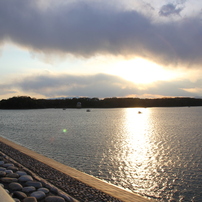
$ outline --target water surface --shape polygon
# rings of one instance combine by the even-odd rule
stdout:
[[[91,112],[86,112],[86,109],[69,109],[17,110],[0,110],[0,126],[1,130],[0,135],[17,143],[37,152],[54,159],[62,163],[80,170],[106,181],[130,190],[148,197],[162,201],[176,200],[177,201],[202,201],[202,128],[201,124],[202,116],[202,107],[184,107],[182,108],[143,108],[99,109],[91,109]]]

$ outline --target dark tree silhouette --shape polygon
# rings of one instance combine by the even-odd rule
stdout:
[[[0,109],[29,109],[52,108],[76,108],[76,103],[81,102],[83,108],[118,108],[123,107],[121,108],[132,107],[171,107],[192,106],[202,106],[202,99],[184,97],[168,98],[151,99],[129,98],[116,98],[116,97],[100,99],[98,98],[90,98],[86,97],[80,98],[53,99],[37,99],[26,96],[20,96],[16,97],[13,97],[6,100],[4,99],[0,101]]]

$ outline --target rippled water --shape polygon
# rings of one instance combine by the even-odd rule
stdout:
[[[202,201],[202,127],[201,123],[202,117],[202,107],[188,107],[186,108],[146,108],[142,109],[132,108],[110,109],[92,109],[90,113],[83,109],[68,109],[64,110],[60,109],[32,110],[0,110],[0,135],[37,152],[54,159],[62,163],[95,176],[99,178],[148,197],[162,201],[168,201],[174,199],[177,201]],[[142,112],[140,115],[138,111]]]

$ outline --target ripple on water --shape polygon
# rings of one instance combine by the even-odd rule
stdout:
[[[202,149],[201,145],[202,139],[202,128],[201,124],[202,116],[202,107],[192,108],[153,108],[141,109],[142,113],[141,116],[137,113],[139,109],[95,109],[86,115],[85,110],[70,109],[64,110],[57,109],[39,110],[5,110],[0,112],[0,121],[1,133],[3,136],[53,159],[117,185],[162,201],[168,201],[172,199],[178,201],[191,201],[200,202],[202,195]]]

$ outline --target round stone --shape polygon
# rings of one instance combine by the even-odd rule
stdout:
[[[69,202],[73,202],[74,200],[69,196],[65,194],[59,193],[58,195],[65,199],[65,201]]]
[[[37,202],[37,199],[34,197],[28,197],[24,199],[23,202]]]
[[[1,167],[0,166],[0,171],[5,171],[6,169],[7,168]]]
[[[9,173],[11,174],[7,174],[6,176],[12,178],[19,178],[19,175],[16,173]]]
[[[0,179],[2,180],[1,181],[6,183],[17,182],[19,180],[16,178],[4,177]]]
[[[31,192],[36,191],[36,188],[32,186],[26,186],[28,187],[23,187],[22,190],[23,192],[27,193]]]
[[[24,171],[18,171],[16,172],[19,176],[26,175],[28,174]]]
[[[53,186],[51,186],[50,191],[54,193],[54,194],[58,194],[59,192],[57,188]]]
[[[34,197],[38,200],[44,199],[46,196],[44,192],[40,191],[36,191],[32,193],[31,192],[30,196]]]
[[[49,189],[45,188],[41,187],[43,188],[40,188],[36,191],[42,191],[46,194],[47,194],[49,193]]]
[[[28,175],[24,175],[20,176],[18,180],[20,181],[18,182],[22,182],[33,181],[33,180],[32,176]]]
[[[12,166],[14,166],[14,164],[10,163],[5,163],[3,166],[7,168],[7,167]]]
[[[62,197],[56,196],[48,196],[47,198],[46,196],[45,202],[65,202],[65,201]]]
[[[16,182],[13,182],[8,185],[10,189],[14,191],[18,191],[22,190],[23,186],[22,188],[22,185]]]
[[[15,191],[13,194],[13,198],[23,199],[27,197],[28,196],[24,193],[20,191]]]
[[[42,186],[43,185],[39,182],[35,181],[27,181],[25,184],[28,186],[34,186],[36,188],[41,188]]]
[[[12,174],[14,172],[12,170],[8,170],[8,167],[7,170],[4,171],[8,174]]]
[[[0,171],[0,177],[5,177],[6,176],[6,172],[4,171]]]
[[[6,168],[15,172],[18,171],[18,168],[14,166],[9,166]]]

